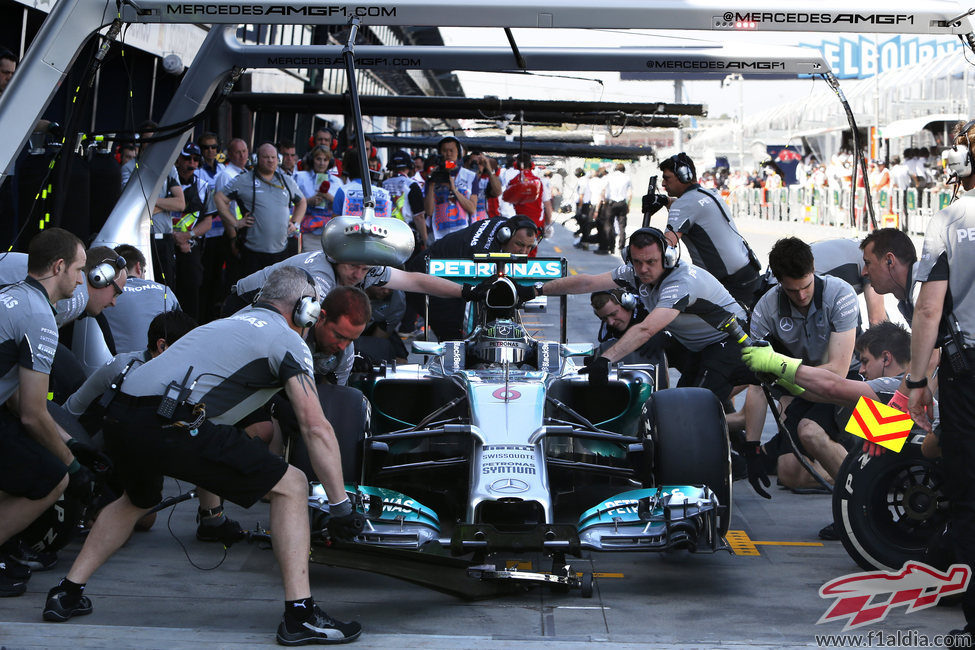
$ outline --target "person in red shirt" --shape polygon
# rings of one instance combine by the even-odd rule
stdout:
[[[519,174],[511,180],[501,196],[503,200],[513,205],[516,213],[527,216],[537,225],[540,233],[548,234],[552,219],[551,195],[546,181],[533,173],[534,166],[530,154],[522,152],[515,158],[515,168],[519,170]],[[534,258],[537,249],[533,249],[529,255]]]

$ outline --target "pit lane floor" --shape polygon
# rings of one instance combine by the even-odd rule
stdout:
[[[540,588],[491,600],[468,602],[390,578],[354,570],[311,565],[313,594],[332,616],[362,621],[365,631],[354,647],[491,648],[572,648],[598,644],[650,648],[743,648],[835,647],[840,641],[817,645],[816,635],[842,634],[842,623],[815,624],[833,602],[817,596],[821,584],[859,570],[838,542],[821,542],[815,533],[830,519],[830,498],[824,495],[799,495],[773,488],[771,502],[758,497],[744,481],[736,483],[732,530],[739,531],[738,554],[596,554],[571,562],[576,570],[596,572],[594,598],[582,599],[577,592],[559,594]],[[168,513],[163,511],[152,531],[136,534],[96,575],[85,592],[93,599],[94,613],[63,624],[41,622],[45,593],[66,571],[80,547],[77,541],[64,550],[54,571],[35,574],[24,597],[0,599],[0,644],[3,648],[132,647],[138,648],[271,647],[281,612],[282,590],[271,551],[244,543],[231,548],[222,566],[209,572],[193,569],[166,527]],[[962,623],[960,609],[937,607],[910,614],[895,606],[884,621],[853,630],[851,635],[913,629],[930,639]],[[850,234],[840,229],[744,220],[738,224],[763,260],[774,240],[786,233],[813,240]],[[185,502],[172,511],[171,527],[197,565],[210,568],[224,556],[220,548],[195,541],[194,505]],[[597,273],[611,269],[620,259],[574,250],[569,232],[557,227],[556,237],[542,245],[541,255],[564,254],[576,273]],[[570,297],[569,341],[593,339],[596,325],[587,296]],[[267,505],[259,504],[247,512],[228,504],[228,514],[247,527],[269,522]],[[526,314],[528,326],[556,334],[557,310],[554,302],[547,311]],[[549,560],[531,556],[535,570],[549,570]],[[182,491],[173,481],[167,481],[167,495]],[[768,420],[765,435],[770,436],[774,426]]]

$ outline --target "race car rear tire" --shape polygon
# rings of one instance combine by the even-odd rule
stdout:
[[[730,448],[724,411],[720,402],[712,392],[704,388],[685,387],[658,391],[645,403],[643,422],[653,441],[654,453],[654,485],[706,485],[715,493],[720,504],[727,507],[718,519],[718,533],[724,536],[729,527],[732,504],[732,484],[730,460]]]
[[[849,454],[838,471],[832,501],[834,528],[847,552],[858,565],[866,570],[898,571],[907,560],[926,561],[925,551],[945,528],[947,503],[941,489],[943,479],[939,465],[921,454],[920,436],[916,436],[898,453],[888,452],[872,458],[858,449]]]

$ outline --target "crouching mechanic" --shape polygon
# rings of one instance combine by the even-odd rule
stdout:
[[[624,253],[624,264],[613,271],[598,275],[579,275],[562,278],[535,287],[535,292],[550,295],[608,290],[617,287],[637,287],[641,302],[649,313],[641,322],[629,328],[615,344],[590,361],[581,372],[588,373],[590,382],[599,385],[608,381],[609,364],[622,359],[639,348],[660,331],[668,331],[672,337],[667,352],[668,360],[682,372],[678,386],[696,386],[708,388],[723,402],[728,399],[734,387],[755,381],[755,376],[742,362],[737,349],[729,342],[727,333],[717,328],[732,315],[741,321],[745,311],[716,278],[703,269],[677,260],[677,249],[670,246],[661,231],[655,228],[642,228],[634,232]]]
[[[870,328],[856,339],[855,349],[860,356],[860,371],[865,381],[844,378],[826,368],[807,365],[800,359],[775,352],[772,347],[745,347],[742,354],[743,360],[752,370],[782,379],[807,401],[837,405],[843,408],[833,409],[833,418],[802,419],[797,427],[798,447],[803,454],[817,461],[831,480],[835,478],[842,463],[851,449],[862,446],[862,440],[845,433],[845,426],[861,395],[906,411],[907,397],[898,388],[910,363],[910,335],[902,326],[886,321]],[[763,445],[767,454],[772,456],[783,441],[787,447],[779,450],[778,477],[787,488],[813,485],[812,478],[791,454],[787,454],[789,442],[774,439]],[[820,538],[837,539],[831,525],[820,531]]]
[[[607,291],[599,291],[591,294],[590,299],[594,314],[600,318],[601,324],[597,337],[600,352],[612,346],[631,327],[643,321],[648,314],[636,295],[623,289],[618,288]],[[667,382],[666,361],[664,349],[668,336],[665,332],[659,332],[635,351],[626,356],[622,361],[626,363],[641,364],[650,363],[659,367],[662,371],[657,378],[662,382],[657,388],[665,388]]]
[[[90,478],[66,444],[46,406],[51,368],[59,338],[52,304],[68,298],[83,280],[85,253],[82,242],[74,235],[58,227],[39,232],[30,242],[26,278],[4,288],[0,294],[0,401],[0,545],[24,529],[53,504],[69,486],[80,487],[89,484]],[[25,592],[31,569],[2,554],[0,558],[0,596],[19,596]]]
[[[333,620],[316,606],[310,592],[308,572],[310,534],[307,507],[308,482],[305,474],[269,452],[265,445],[232,426],[235,421],[271,399],[283,386],[292,404],[316,474],[325,487],[331,507],[330,532],[337,539],[352,539],[362,528],[362,517],[354,512],[345,493],[339,451],[332,427],[323,415],[314,384],[311,354],[301,337],[302,330],[314,324],[320,310],[316,289],[302,270],[286,267],[273,272],[254,305],[232,316],[195,329],[175,343],[165,354],[129,372],[105,417],[105,442],[114,455],[125,490],[122,496],[101,511],[68,575],[49,592],[43,615],[48,621],[61,621],[92,612],[92,602],[82,591],[92,575],[128,538],[136,522],[160,500],[164,475],[189,481],[248,508],[265,495],[269,496],[275,554],[284,582],[285,612],[277,631],[278,642],[288,645],[350,641],[360,635],[361,625]]]
[[[752,314],[750,326],[752,338],[768,340],[776,351],[802,359],[805,364],[824,368],[842,378],[849,375],[859,317],[857,298],[852,287],[844,281],[832,276],[819,276],[814,273],[814,259],[809,245],[794,236],[777,240],[769,254],[769,266],[779,283],[759,299]],[[761,486],[770,487],[770,482],[764,471],[764,462],[760,439],[766,416],[767,399],[755,381],[746,394],[745,413],[746,443],[743,454],[748,462],[750,483],[761,497],[772,498]],[[833,408],[779,392],[779,411],[784,414],[785,427],[793,436],[804,419],[822,423],[834,420]]]

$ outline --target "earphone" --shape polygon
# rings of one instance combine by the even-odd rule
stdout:
[[[637,308],[638,299],[636,295],[623,289],[612,289],[612,290],[594,293],[593,297],[602,293],[607,294],[616,303],[628,311],[633,311]],[[594,314],[596,311],[595,305],[593,306]]]
[[[519,229],[531,229],[538,237],[539,231],[538,225],[528,217],[524,215],[515,215],[507,220],[497,231],[495,235],[495,241],[501,244],[504,244],[511,240],[515,232]]]
[[[637,230],[630,237],[630,242],[623,251],[623,261],[627,264],[631,263],[631,249],[633,237],[640,233],[648,235],[652,237],[660,243],[663,254],[662,265],[664,269],[672,269],[676,267],[680,257],[679,248],[671,245],[667,240],[663,232],[656,228],[652,227],[645,227]]]
[[[966,143],[963,150],[959,150],[958,145],[954,144],[944,152],[944,159],[948,170],[958,179],[970,176],[975,170],[975,162],[973,159],[970,148],[971,145],[968,133],[975,124],[975,119],[969,122],[960,130],[956,139],[964,137]]]
[[[126,261],[123,257],[118,256],[113,260],[110,258],[106,259],[88,271],[87,276],[88,282],[94,289],[101,289],[110,286],[116,279],[120,270],[126,268]]]
[[[675,165],[674,174],[681,183],[687,184],[694,183],[696,178],[696,174],[694,170],[693,163],[685,153],[681,152],[671,157],[670,160],[673,160]]]
[[[305,271],[309,283],[314,293],[310,296],[301,296],[295,303],[292,314],[292,319],[295,324],[302,328],[310,328],[317,322],[321,312],[321,304],[318,299],[318,293],[317,286],[311,274]]]

